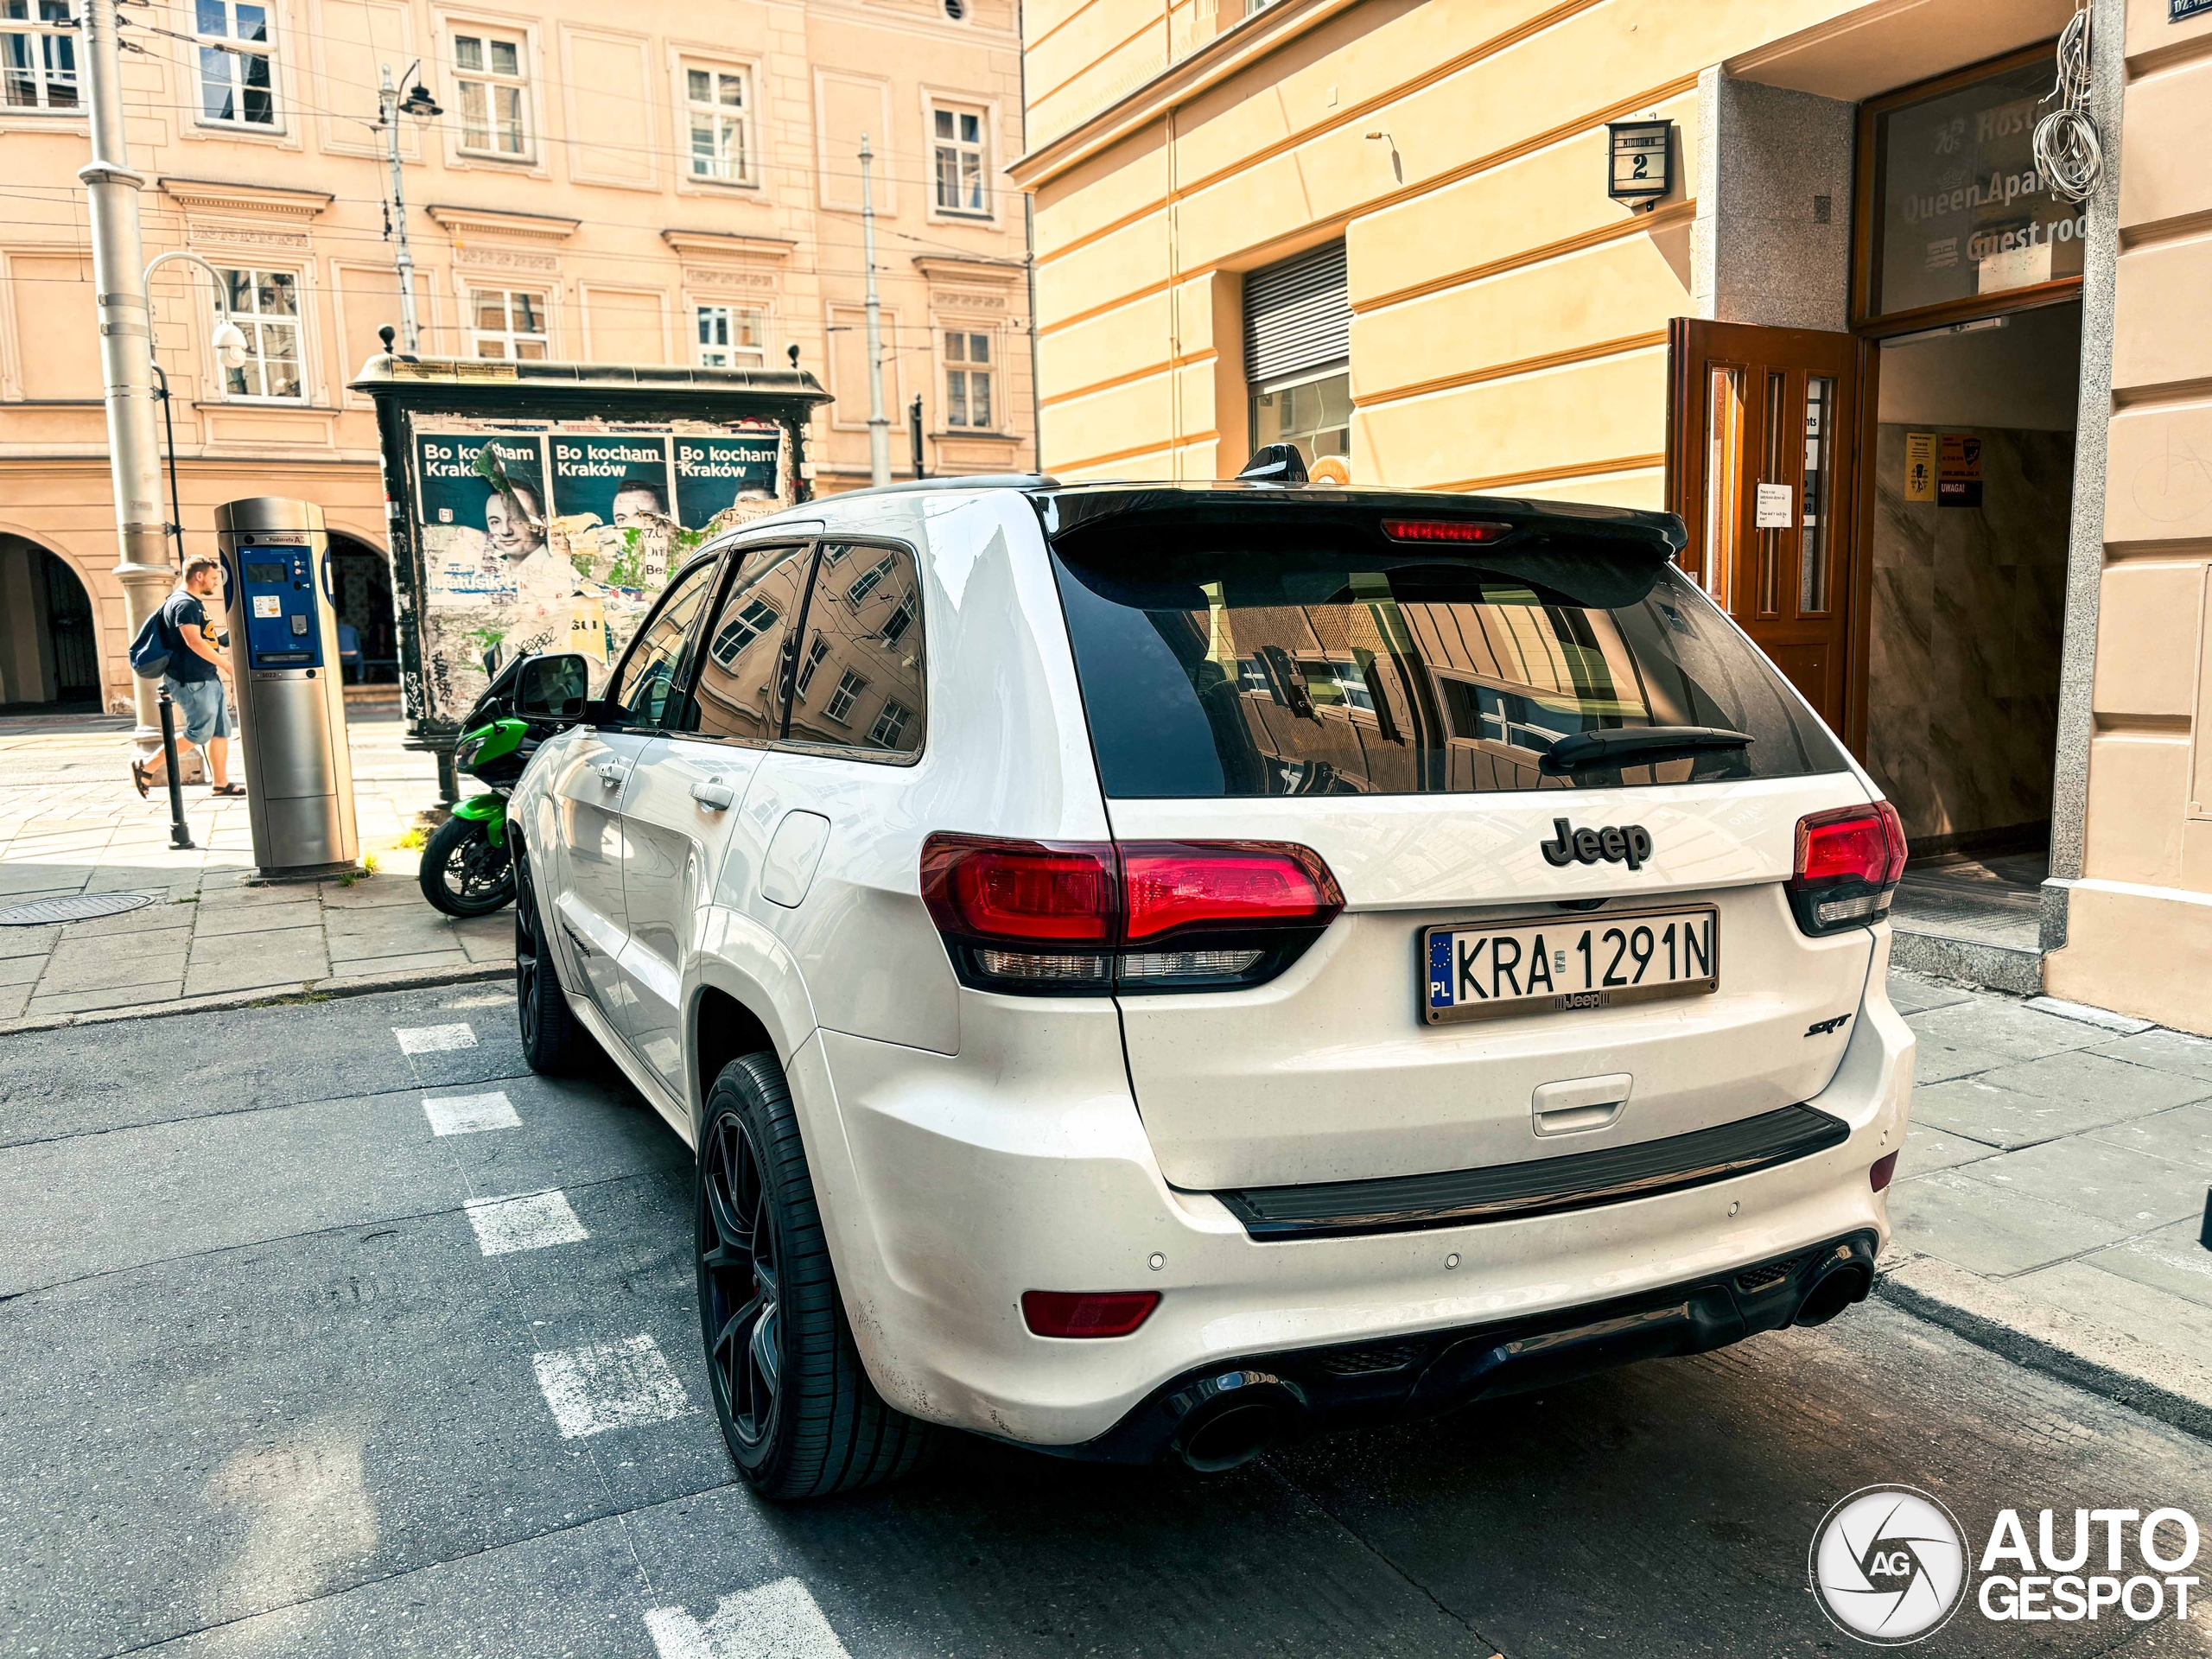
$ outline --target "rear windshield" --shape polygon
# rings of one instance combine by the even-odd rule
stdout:
[[[1109,798],[1211,798],[1325,793],[1413,794],[1598,787],[1798,776],[1847,769],[1845,757],[1818,721],[1800,711],[1779,676],[1676,568],[1638,550],[1524,531],[1495,550],[1402,546],[1359,525],[1118,526],[1103,523],[1063,538],[1053,555],[1097,762]],[[1749,743],[1592,762],[1587,741],[1548,753],[1574,734],[1651,727],[1701,728],[1705,742]]]

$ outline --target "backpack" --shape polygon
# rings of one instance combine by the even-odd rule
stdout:
[[[167,625],[167,601],[162,607],[148,618],[130,647],[129,660],[135,675],[147,680],[160,680],[165,674],[177,642]]]

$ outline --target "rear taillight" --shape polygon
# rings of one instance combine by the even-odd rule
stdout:
[[[922,894],[963,982],[976,988],[1039,995],[1230,988],[1263,982],[1294,962],[1344,907],[1341,893],[1320,856],[1301,845],[1249,842],[1041,843],[938,833],[925,842],[921,861]]]
[[[1882,799],[1868,806],[1840,809],[1801,817],[1796,828],[1795,869],[1787,889],[1801,931],[1815,937],[1871,924],[1885,918],[1907,858],[1902,821],[1891,804]]]
[[[1138,1329],[1162,1300],[1159,1292],[1071,1293],[1030,1291],[1023,1293],[1021,1305],[1025,1323],[1033,1334],[1064,1338],[1117,1338],[1128,1335]]]

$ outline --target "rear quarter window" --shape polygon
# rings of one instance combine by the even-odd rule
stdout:
[[[1779,778],[1846,770],[1842,751],[1772,667],[1674,565],[1643,550],[1526,530],[1492,550],[1403,546],[1361,524],[1127,527],[1102,523],[1065,536],[1052,553],[1099,772],[1111,798],[1200,798],[1351,793],[1484,792]],[[1750,738],[1739,746],[1594,765],[1557,746],[1579,734],[1643,728],[1695,728]]]

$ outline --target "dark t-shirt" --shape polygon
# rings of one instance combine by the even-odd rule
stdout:
[[[218,678],[216,666],[191,648],[181,637],[187,629],[200,632],[202,639],[207,619],[201,600],[188,592],[178,592],[167,600],[162,610],[165,626],[175,637],[166,676],[181,683],[196,683]]]

